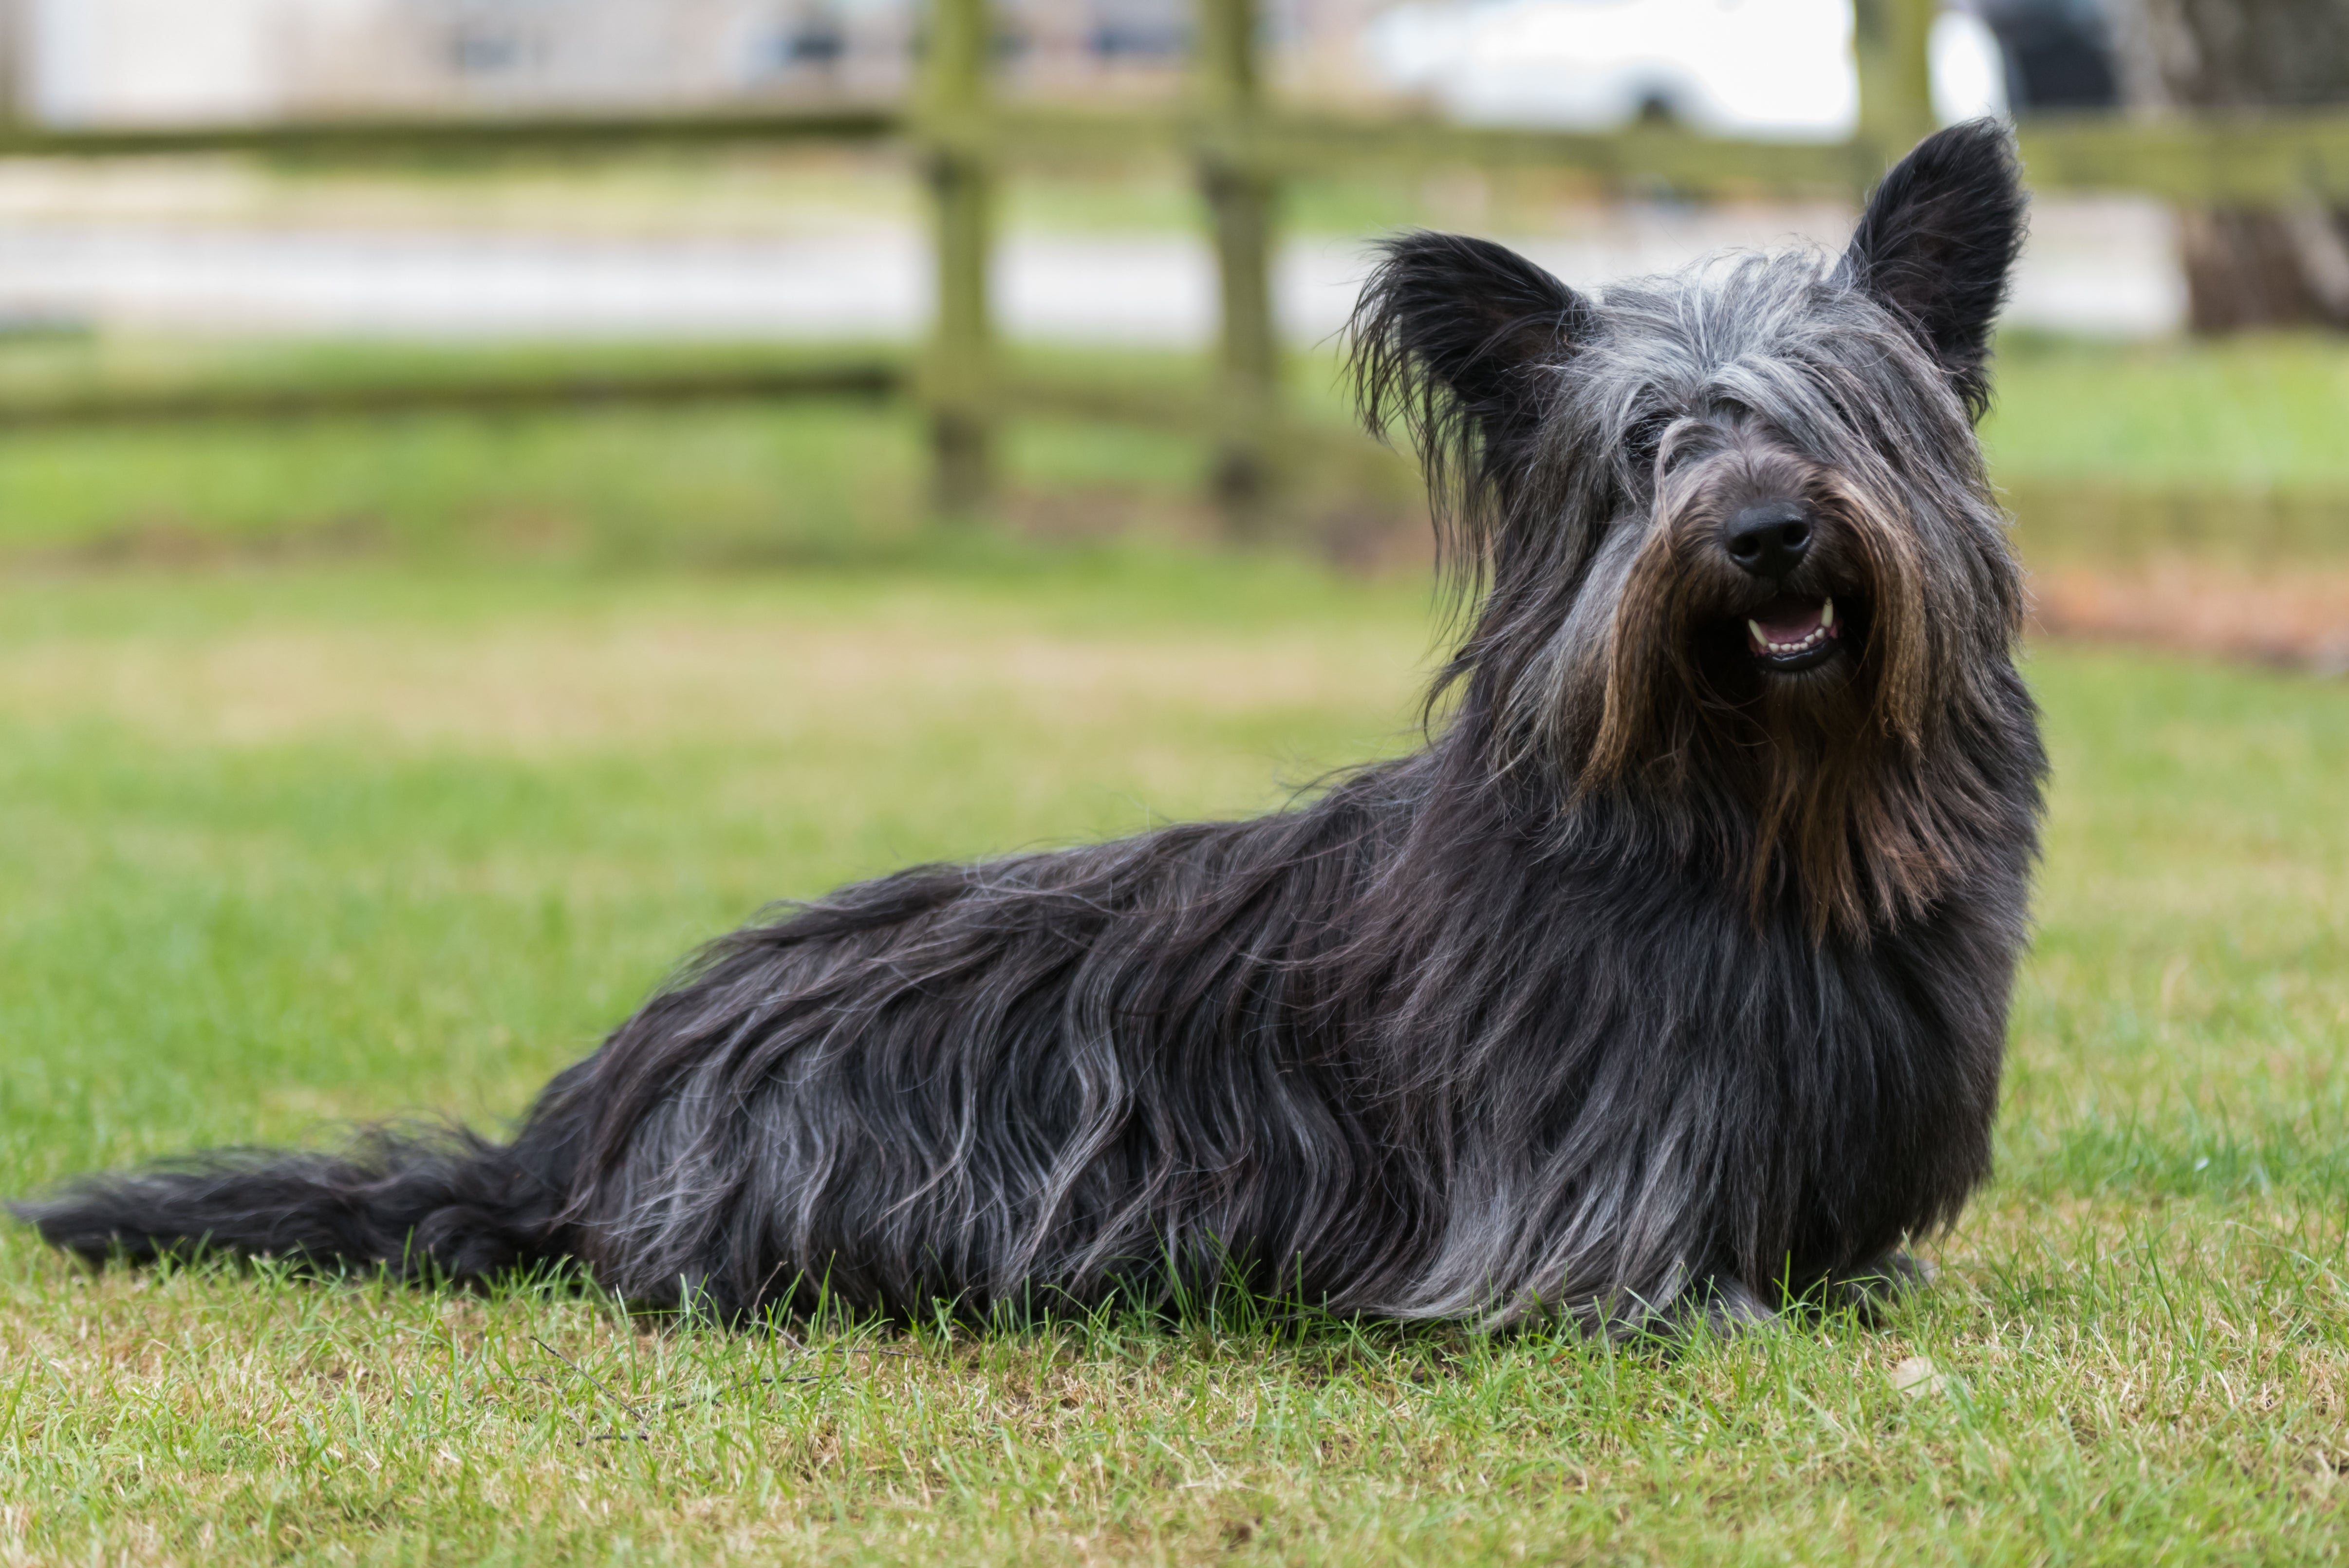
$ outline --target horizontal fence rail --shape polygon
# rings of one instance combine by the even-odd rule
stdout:
[[[414,158],[437,154],[481,155],[634,150],[640,148],[879,140],[903,134],[904,114],[893,105],[855,105],[700,113],[436,117],[342,117],[236,123],[49,129],[19,124],[0,130],[0,157],[128,157],[161,154],[252,153],[294,158],[315,156],[340,161]]]
[[[1663,124],[1599,132],[1459,126],[1428,119],[1268,113],[1247,125],[1220,124],[1181,109],[1112,111],[1019,106],[968,119],[922,122],[925,142],[1001,165],[1105,170],[1211,151],[1226,163],[1284,178],[1364,170],[1473,168],[1494,171],[1543,168],[1663,187],[1677,194],[1847,195],[1882,172],[1868,150],[1853,143],[1749,141],[1707,137]],[[216,125],[52,130],[0,127],[0,158],[108,158],[233,153],[351,163],[454,154],[486,156],[902,140],[916,119],[894,105],[687,115],[339,119]],[[2349,111],[2275,109],[2163,115],[2041,114],[2017,123],[2031,184],[2041,191],[2129,192],[2199,204],[2267,205],[2312,199],[2349,202]]]
[[[0,431],[136,424],[345,417],[443,411],[501,411],[778,400],[813,398],[880,400],[903,396],[914,381],[903,357],[794,355],[781,362],[762,365],[733,353],[715,362],[621,367],[506,369],[450,360],[428,368],[358,378],[243,379],[193,385],[109,386],[22,392],[0,390]]]
[[[936,504],[950,514],[983,506],[991,487],[996,428],[1009,410],[1073,412],[1194,428],[1215,441],[1214,485],[1236,530],[1257,524],[1284,452],[1319,440],[1283,424],[1270,278],[1281,185],[1302,176],[1424,168],[1546,169],[1689,195],[1857,196],[1933,124],[1926,50],[1936,0],[1855,0],[1854,46],[1861,94],[1858,131],[1843,144],[1724,140],[1644,123],[1605,133],[1454,126],[1415,118],[1365,119],[1284,109],[1263,91],[1257,0],[1199,0],[1192,89],[1181,106],[1109,111],[1001,103],[991,93],[991,0],[932,0],[918,87],[907,105],[854,103],[693,113],[356,118],[231,125],[53,130],[0,119],[0,157],[85,158],[221,152],[335,161],[613,152],[647,148],[896,143],[912,148],[931,198],[937,294],[929,344],[912,362],[867,358],[581,374],[440,370],[357,383],[95,390],[0,399],[0,424],[15,427],[127,421],[813,396],[916,396],[928,418]],[[1163,400],[1038,384],[1002,367],[989,301],[998,196],[1004,173],[1021,168],[1111,169],[1142,161],[1180,160],[1192,169],[1208,213],[1221,289],[1216,377],[1208,397]],[[2039,190],[2128,192],[2186,203],[2271,206],[2349,202],[2349,111],[2313,109],[2236,114],[2027,116],[2018,127],[2029,182]]]

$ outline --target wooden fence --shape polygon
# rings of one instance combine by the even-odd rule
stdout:
[[[1418,167],[1548,168],[1688,194],[1858,195],[1932,123],[1926,41],[1938,0],[1853,0],[1860,110],[1856,136],[1839,145],[1721,140],[1651,124],[1605,133],[1461,128],[1423,120],[1356,119],[1284,109],[1265,91],[1257,0],[1199,0],[1191,91],[1178,107],[1104,112],[1006,103],[990,90],[995,36],[989,0],[932,0],[918,88],[909,107],[492,119],[369,119],[165,129],[43,130],[9,117],[0,126],[0,155],[101,156],[225,151],[344,161],[440,154],[559,152],[689,145],[911,141],[930,194],[935,225],[936,297],[931,338],[913,367],[874,358],[710,371],[672,366],[586,382],[559,375],[484,380],[458,374],[385,384],[102,395],[5,412],[10,422],[246,415],[488,403],[912,391],[927,411],[938,505],[956,513],[985,503],[997,431],[1006,415],[1047,407],[1197,428],[1215,441],[1215,487],[1239,527],[1252,521],[1293,431],[1283,426],[1271,277],[1281,183],[1300,175]],[[1212,225],[1221,304],[1214,391],[1205,400],[1025,382],[1002,365],[989,305],[996,205],[1005,174],[1029,164],[1109,166],[1173,155],[1193,167]],[[2035,189],[2128,191],[2180,202],[2278,205],[2319,199],[2349,205],[2349,111],[2319,110],[2160,119],[2119,115],[2028,118],[2019,127],[2027,174]]]

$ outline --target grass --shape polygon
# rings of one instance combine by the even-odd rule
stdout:
[[[2100,345],[2013,334],[2001,346],[1997,407],[1983,431],[1993,471],[2021,524],[2026,550],[2042,562],[2129,561],[2161,553],[2181,554],[2234,566],[2321,561],[2336,570],[2349,552],[2349,447],[2337,434],[2349,421],[2349,352],[2336,337],[2285,336],[2137,346]]]
[[[822,400],[794,404],[291,420],[270,424],[0,431],[0,559],[361,551],[415,558],[512,559],[636,565],[906,559],[935,547],[923,527],[926,462],[919,420],[904,408]],[[2014,335],[2002,347],[1998,406],[1982,431],[1993,474],[2021,518],[2025,551],[2046,563],[2181,552],[2252,565],[2349,556],[2349,352],[2337,340],[2282,337],[2219,344],[2096,345]],[[436,374],[454,360],[503,373],[625,374],[686,358],[703,366],[773,360],[773,348],[515,345],[493,350],[352,345],[202,344],[104,339],[0,344],[0,404],[109,387],[264,386]],[[1056,417],[1012,421],[1000,457],[1009,514],[1035,532],[1194,536],[1215,524],[1203,501],[1209,456],[1204,441],[1162,428]],[[1281,508],[1299,535],[1344,551],[1363,532],[1417,538],[1416,483],[1403,462],[1320,462],[1300,472]],[[1033,377],[1137,392],[1206,386],[1203,363],[1188,356],[1025,350],[1021,360]],[[1346,429],[1350,417],[1334,359],[1319,352],[1295,357],[1288,373],[1296,417],[1326,431]]]
[[[89,1278],[0,1229],[0,1563],[1620,1562],[2071,1563],[2337,1561],[2349,1455],[2349,689],[2279,675],[2043,647],[2029,661],[2058,762],[2036,948],[2020,985],[1995,1181],[1934,1252],[1943,1281],[1881,1330],[1830,1322],[1663,1355],[1572,1342],[1278,1320],[1222,1302],[1174,1326],[1110,1319],[1000,1338],[817,1324],[791,1338],[630,1320],[593,1298],[528,1285],[486,1299],[207,1271]],[[1342,579],[1285,558],[969,545],[946,564],[629,576],[504,559],[16,574],[0,579],[0,1191],[200,1143],[319,1137],[338,1121],[424,1108],[493,1121],[585,1048],[691,946],[761,904],[908,862],[1130,830],[1165,817],[1264,808],[1325,766],[1402,744],[1430,627],[1417,584]]]
[[[2336,337],[2282,335],[2138,345],[2106,344],[2012,333],[2002,341],[1997,367],[1997,411],[1984,433],[2003,478],[2032,483],[2128,483],[2143,491],[2349,491],[2349,453],[2338,435],[2349,415],[2349,351]]]

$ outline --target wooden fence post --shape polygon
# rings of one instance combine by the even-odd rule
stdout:
[[[932,0],[918,124],[919,141],[933,203],[936,276],[936,317],[919,383],[930,426],[934,501],[942,513],[966,514],[983,504],[989,493],[995,389],[994,337],[989,309],[994,173],[986,118],[992,23],[988,0]]]
[[[26,0],[0,0],[0,126],[13,131],[22,128],[32,96],[29,5]]]
[[[1243,535],[1257,528],[1269,491],[1278,415],[1278,344],[1271,286],[1275,185],[1254,161],[1251,131],[1261,103],[1255,0],[1198,0],[1197,110],[1203,119],[1199,176],[1211,212],[1220,286],[1220,310],[1215,489],[1231,531]]]
[[[1859,124],[1855,147],[1859,164],[1855,173],[1862,192],[1872,186],[1893,163],[1936,127],[1930,71],[1930,35],[1940,0],[1854,0],[1854,47],[1859,90]]]

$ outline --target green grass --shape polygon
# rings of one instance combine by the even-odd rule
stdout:
[[[2127,561],[2162,551],[2271,568],[2282,563],[2320,560],[2336,567],[2349,550],[2349,348],[2337,337],[2278,336],[2139,346],[2099,345],[2010,334],[1997,362],[1997,404],[1982,432],[1994,475],[2021,523],[2025,552],[2044,561]]]
[[[928,549],[924,421],[911,406],[859,400],[403,413],[5,430],[7,406],[119,391],[178,393],[206,387],[247,390],[448,379],[472,367],[492,377],[593,379],[689,368],[705,373],[791,362],[792,351],[770,346],[505,345],[492,348],[340,344],[206,343],[93,338],[0,343],[0,560],[305,552],[632,564],[889,559]],[[1093,516],[1099,528],[1166,514],[1195,525],[1210,457],[1204,439],[1129,425],[1038,417],[1008,427],[999,466],[1015,513],[1040,514],[1063,532]],[[1075,356],[1035,355],[1046,373],[1134,384],[1204,386],[1204,366],[1185,356]],[[1308,382],[1328,383],[1331,368],[1317,363]]]
[[[0,1229],[0,1562],[1810,1563],[2103,1563],[2337,1561],[2349,1452],[2349,687],[2148,658],[2042,648],[2029,661],[2058,763],[2035,951],[2021,981],[1995,1181],[1934,1252],[1942,1282],[1881,1330],[1829,1322],[1665,1355],[1524,1336],[1262,1322],[1231,1303],[1174,1328],[1111,1321],[994,1338],[820,1326],[794,1341],[630,1321],[592,1299],[523,1288],[488,1300],[219,1272],[88,1278]],[[1281,558],[968,547],[961,566],[631,576],[507,563],[30,574],[0,579],[0,1190],[199,1143],[326,1137],[336,1121],[420,1108],[493,1121],[585,1049],[692,945],[760,905],[929,856],[969,856],[1270,804],[1320,767],[1401,744],[1430,629],[1416,584],[1340,580]],[[1895,1370],[1920,1356],[1937,1371],[1903,1391]]]
[[[2260,492],[2272,490],[2349,494],[2349,348],[2338,337],[2278,335],[2134,346],[2008,334],[1995,365],[1997,408],[1984,436],[2002,480],[2034,483],[2127,484],[2141,491]]]
[[[905,409],[820,400],[794,404],[286,420],[268,424],[0,431],[0,559],[301,551],[628,564],[904,559],[931,547],[923,521],[926,461],[919,420]],[[2349,346],[2313,337],[2124,348],[2011,336],[1999,360],[1999,402],[1982,431],[1993,474],[2022,520],[2025,551],[2042,559],[2119,558],[2170,548],[2270,563],[2349,556]],[[505,373],[629,373],[673,361],[707,365],[772,359],[774,348],[512,346],[487,351],[351,345],[245,345],[100,340],[0,344],[0,403],[110,387],[263,386],[434,374],[462,362]],[[1000,466],[1009,516],[1035,531],[1195,535],[1214,525],[1205,503],[1206,441],[1173,430],[1065,418],[1018,420],[1008,426]],[[1299,537],[1340,545],[1364,532],[1413,538],[1420,532],[1414,479],[1401,461],[1306,463],[1278,510]],[[1030,375],[1135,394],[1206,386],[1197,357],[1028,349],[1019,358]],[[1318,352],[1295,356],[1288,375],[1295,417],[1327,433],[1350,426],[1335,359]]]

